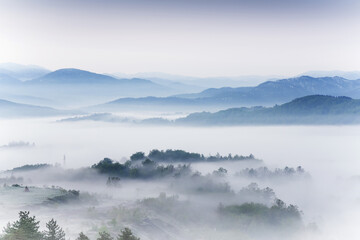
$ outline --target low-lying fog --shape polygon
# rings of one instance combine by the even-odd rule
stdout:
[[[24,119],[22,120],[0,120],[0,127],[0,153],[0,170],[7,170],[27,164],[46,163],[63,165],[65,155],[65,168],[88,167],[107,157],[123,163],[134,153],[140,151],[147,153],[152,149],[179,149],[209,155],[223,155],[234,154],[247,155],[251,154],[264,162],[260,164],[270,169],[301,166],[310,176],[306,178],[292,179],[261,179],[241,178],[235,175],[246,167],[253,167],[240,162],[229,162],[193,163],[191,167],[205,175],[222,167],[228,170],[226,180],[236,193],[253,181],[262,189],[268,187],[272,188],[278,198],[289,204],[297,205],[302,212],[305,226],[314,223],[318,226],[315,235],[298,235],[298,239],[358,239],[360,229],[356,226],[360,221],[360,150],[360,126],[305,126],[237,127],[215,127],[211,128],[140,126],[98,122],[64,123],[57,122],[53,119]],[[104,207],[118,204],[122,201],[126,201],[158,196],[160,192],[165,192],[169,195],[179,193],[175,191],[170,191],[167,185],[160,181],[130,182],[122,182],[118,190],[102,188],[102,181],[90,185],[85,182],[71,183],[63,179],[57,184],[67,189],[76,189],[93,193],[108,195],[110,200],[104,201]],[[61,225],[73,236],[74,232],[68,230],[74,223],[66,219],[54,207],[52,215],[46,218],[48,211],[32,209],[32,213],[42,219],[57,217]],[[4,195],[0,207],[0,222],[2,227],[6,222],[16,220],[17,211],[7,210],[9,214],[5,215],[3,211],[7,207]],[[141,234],[141,230],[134,228],[142,239],[154,239]],[[86,224],[74,230],[87,231]],[[192,239],[208,239],[204,235]],[[238,239],[222,235],[223,239]],[[35,181],[34,185],[46,185]],[[81,225],[84,220],[79,220],[76,224]],[[185,194],[185,199],[194,199]],[[77,206],[74,211],[81,211]]]
[[[3,160],[0,164],[0,169],[4,170],[25,164],[44,163],[63,163],[63,157],[66,156],[66,166],[70,168],[86,166],[97,162],[105,157],[120,161],[123,157],[127,158],[132,154],[138,151],[147,152],[152,149],[182,149],[192,152],[198,152],[205,155],[219,153],[225,156],[229,153],[247,155],[251,153],[257,157],[276,167],[281,167],[285,165],[300,165],[312,171],[321,171],[326,167],[327,171],[334,171],[338,174],[356,174],[360,172],[360,164],[356,164],[360,156],[360,126],[275,126],[253,127],[211,127],[213,128],[138,126],[99,122],[63,123],[55,122],[56,119],[25,119],[21,120],[0,120],[0,146],[7,145],[12,142],[28,142],[36,146],[30,147],[17,147],[0,149],[0,156]]]

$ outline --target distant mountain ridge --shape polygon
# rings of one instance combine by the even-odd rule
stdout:
[[[325,95],[311,95],[295,99],[289,102],[271,107],[251,107],[231,108],[219,111],[213,113],[204,111],[192,113],[184,117],[178,118],[174,120],[170,120],[160,117],[142,119],[137,119],[121,118],[109,113],[97,114],[92,114],[79,117],[63,119],[62,121],[97,121],[140,124],[161,125],[216,126],[256,125],[337,125],[360,124],[360,100],[354,99],[348,97],[342,96],[337,97]]]
[[[148,79],[155,82],[159,82],[170,81],[179,83],[184,84],[189,84],[198,86],[204,89],[209,87],[213,88],[217,88],[225,86],[235,87],[242,86],[254,86],[270,79],[278,79],[283,77],[276,75],[263,76],[259,75],[232,76],[223,76],[203,77],[199,77],[189,76],[170,74],[158,72],[142,72],[144,73],[130,74],[115,73],[112,75],[124,78],[129,78],[136,77]]]
[[[69,111],[54,109],[54,108],[38,106],[18,103],[13,102],[1,99],[0,100],[0,117],[3,118],[7,118],[28,117],[44,117],[57,116],[74,114],[75,113],[79,113],[79,111]]]
[[[254,106],[258,105],[267,106],[271,106],[284,103],[300,97],[319,94],[321,95],[348,96],[354,98],[360,98],[360,80],[349,80],[339,77],[330,77],[316,78],[308,76],[299,77],[265,82],[255,87],[246,87],[232,88],[228,87],[207,89],[199,93],[178,95],[162,98],[151,97],[143,98],[121,98],[98,106],[98,110],[102,107],[107,109],[120,110],[136,106],[144,105],[149,106],[155,109],[172,108],[178,109],[203,110],[215,111],[223,108],[227,108],[243,106]]]
[[[137,97],[154,95],[159,96],[169,95],[177,93],[177,90],[164,86],[160,85],[149,80],[137,78],[131,79],[119,79],[107,75],[95,73],[83,70],[71,68],[61,69],[46,74],[38,78],[26,81],[19,81],[6,75],[2,78],[0,72],[0,85],[8,87],[0,90],[0,98],[6,99],[10,98],[15,101],[22,101],[23,96],[38,97],[36,98],[45,100],[40,105],[50,105],[57,107],[60,105],[51,105],[54,103],[61,103],[60,107],[66,106],[79,107],[79,105],[90,105],[120,97]],[[32,104],[37,104],[39,101],[28,101]],[[49,100],[46,103],[45,99]]]
[[[34,65],[25,65],[13,63],[1,63],[0,66],[0,73],[5,74],[12,78],[20,80],[25,81],[40,77],[50,72],[50,71],[44,68]]]
[[[35,105],[53,106],[62,108],[92,106],[90,111],[99,111],[146,110],[197,111],[205,110],[210,111],[216,111],[226,108],[245,106],[271,106],[284,103],[296,98],[317,94],[339,96],[348,96],[354,98],[360,98],[360,80],[349,80],[342,77],[319,77],[303,76],[264,82],[254,87],[230,87],[210,88],[203,90],[204,82],[198,86],[197,81],[218,81],[216,85],[222,86],[226,83],[240,82],[239,78],[223,77],[201,78],[152,73],[135,74],[131,76],[147,76],[151,78],[125,78],[108,75],[72,68],[59,69],[52,72],[46,69],[32,65],[23,65],[10,63],[0,64],[0,98],[18,102],[23,102]],[[338,73],[343,75],[347,72],[334,71],[328,73]],[[356,76],[358,72],[348,72],[352,76]],[[249,76],[249,82],[253,77],[259,79],[255,76]],[[320,72],[317,74],[326,74],[326,72]],[[169,76],[170,79],[161,79]]]
[[[309,71],[304,73],[298,76],[305,75],[306,75],[314,77],[333,77],[337,76],[345,78],[351,80],[356,80],[360,79],[360,71],[342,71],[337,70],[333,71]]]
[[[269,108],[264,107],[240,108],[233,108],[212,113],[206,112],[194,113],[187,116],[187,117],[176,120],[175,123],[179,124],[194,125],[259,125],[294,124],[360,124],[360,100],[356,100],[348,97],[338,97],[319,95],[313,95],[295,99],[293,101],[280,105]]]
[[[27,82],[31,84],[150,84],[157,85],[148,80],[142,79],[135,78],[137,79],[119,79],[106,75],[100,74],[78,69],[70,68],[65,69],[60,69],[49,73],[41,77]]]
[[[4,73],[1,72],[1,69],[0,71],[0,84],[9,85],[16,84],[20,84],[21,82],[21,81]]]
[[[324,77],[318,78],[307,76],[300,76],[302,77],[291,78],[274,81],[267,81],[255,87],[248,87],[211,89],[211,94],[209,94],[210,89],[206,90],[201,93],[195,95],[199,98],[211,97],[214,98],[240,98],[252,102],[256,102],[256,99],[252,99],[252,98],[272,100],[277,100],[286,101],[298,97],[315,94],[342,95],[349,95],[352,97],[360,97],[360,80],[350,80],[340,77]],[[189,93],[188,95],[182,96],[188,98],[193,96]]]

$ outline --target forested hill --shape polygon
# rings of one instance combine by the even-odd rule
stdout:
[[[213,113],[205,112],[191,114],[187,117],[176,120],[176,124],[213,125],[249,125],[288,124],[356,124],[360,123],[360,100],[356,100],[348,97],[338,97],[319,95],[313,95],[295,99],[291,102],[269,108],[262,107],[240,108],[233,108]]]

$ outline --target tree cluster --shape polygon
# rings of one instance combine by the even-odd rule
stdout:
[[[165,166],[159,164],[154,161],[147,159],[143,160],[140,164],[128,161],[123,164],[112,160],[108,158],[106,158],[94,165],[90,168],[97,170],[99,173],[106,174],[112,177],[116,177],[136,179],[161,178],[159,177],[176,177],[190,174],[191,170],[189,165],[181,165],[175,166],[170,164]]]
[[[183,150],[174,150],[170,149],[163,151],[165,150],[152,149],[147,156],[144,152],[138,152],[133,154],[130,158],[131,161],[142,161],[146,159],[149,159],[156,162],[186,162],[188,163],[192,162],[213,161],[220,161],[243,160],[253,160],[255,159],[254,155],[250,154],[249,156],[235,155],[233,156],[230,154],[226,156],[223,156],[218,153],[215,155],[210,155],[206,157],[202,154],[197,153],[187,152]]]
[[[276,168],[275,170],[271,170],[266,167],[260,167],[255,169],[253,168],[248,168],[244,169],[236,174],[238,176],[242,176],[252,178],[259,178],[261,179],[272,178],[291,177],[308,176],[308,175],[305,171],[300,165],[296,168],[286,167],[283,169]]]
[[[252,202],[239,205],[231,205],[225,206],[221,204],[219,205],[218,210],[219,215],[224,218],[224,219],[236,224],[240,224],[244,226],[264,224],[268,225],[283,226],[292,225],[301,223],[301,213],[296,206],[292,205],[287,206],[282,200],[276,198],[274,205],[270,207],[264,204],[256,203]]]
[[[40,221],[36,220],[35,216],[30,216],[30,211],[21,211],[19,214],[19,219],[12,223],[8,223],[8,225],[4,228],[3,233],[0,237],[0,240],[65,240],[65,234],[64,230],[60,227],[54,219],[52,219],[46,223],[46,231],[40,231]],[[140,240],[140,238],[136,237],[129,228],[124,228],[121,232],[116,238],[116,240]],[[115,240],[109,233],[105,232],[100,232],[97,240]],[[82,231],[76,239],[77,240],[90,240]]]

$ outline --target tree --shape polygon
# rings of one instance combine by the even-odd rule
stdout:
[[[125,229],[121,231],[121,233],[117,238],[117,240],[139,240],[141,239],[133,235],[132,231],[130,230],[132,229],[126,228]]]
[[[213,170],[213,175],[220,177],[224,177],[226,176],[228,171],[224,168],[220,167],[218,170],[214,171]]]
[[[142,160],[142,165],[146,167],[155,167],[156,166],[156,162],[151,160],[147,158],[147,160],[146,158],[143,162]]]
[[[77,240],[91,240],[82,232],[80,233],[78,238],[75,239]]]
[[[57,223],[54,219],[51,219],[46,225],[47,230],[45,231],[44,232],[44,240],[65,240],[65,233],[63,230]]]
[[[145,153],[143,152],[138,152],[134,154],[130,157],[131,161],[135,161],[142,160],[145,158]]]
[[[104,231],[105,232],[99,232],[100,237],[96,239],[99,240],[112,240],[115,238],[111,237],[111,236],[110,234]]]
[[[20,211],[19,216],[19,220],[18,220],[11,224],[9,223],[5,229],[4,230],[4,234],[2,238],[2,240],[30,240],[28,239],[35,240],[41,240],[43,239],[43,235],[39,230],[39,221],[36,221],[36,220],[35,216],[31,217],[29,215],[29,211]]]

